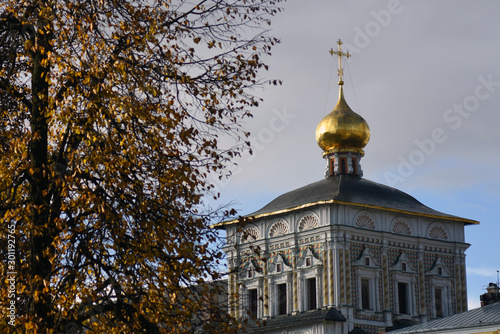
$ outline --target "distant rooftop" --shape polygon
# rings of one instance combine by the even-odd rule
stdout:
[[[260,329],[264,328],[267,330],[275,329],[277,328],[281,329],[288,326],[292,326],[298,323],[302,324],[317,323],[317,321],[334,322],[345,322],[346,320],[342,313],[334,308],[323,308],[325,309],[320,309],[293,314],[281,315],[265,319],[261,319],[256,322],[252,320],[249,321],[249,328],[246,328],[246,332],[258,331]]]
[[[467,333],[485,333],[493,331],[500,331],[500,302],[497,303],[478,308],[451,316],[421,324],[408,327],[389,332],[387,333],[394,334],[432,333],[466,333],[465,329],[474,331],[467,331]]]

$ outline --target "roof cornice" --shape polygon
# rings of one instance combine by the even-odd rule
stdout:
[[[322,201],[319,201],[308,203],[293,207],[250,216],[245,216],[248,218],[258,219],[291,212],[315,206],[319,205],[332,204],[346,205],[371,209],[381,210],[386,211],[423,217],[456,222],[461,222],[467,225],[472,225],[479,224],[479,221],[458,217],[446,215],[436,215],[416,212],[374,205],[350,202],[335,200],[326,200]],[[221,228],[238,223],[241,219],[232,219],[234,220],[225,221],[212,225],[211,228]]]

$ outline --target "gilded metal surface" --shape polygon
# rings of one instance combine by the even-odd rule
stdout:
[[[368,124],[362,117],[351,110],[344,98],[342,85],[340,85],[339,101],[333,110],[321,120],[316,129],[316,140],[318,144],[324,151],[328,151],[343,148],[351,148],[360,150],[366,146],[370,138],[370,130]]]
[[[338,74],[339,78],[339,84],[343,84],[343,75],[342,60],[342,56],[344,56],[347,58],[349,58],[351,56],[349,52],[342,52],[341,46],[343,45],[343,44],[340,39],[337,41],[338,47],[338,51],[334,51],[333,48],[330,51],[331,56],[336,55],[338,56],[339,64]]]

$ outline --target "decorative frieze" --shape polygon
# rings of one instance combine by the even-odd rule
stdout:
[[[274,250],[286,247],[289,247],[290,246],[290,242],[282,242],[282,243],[271,245],[269,246],[269,250]]]
[[[372,237],[368,237],[357,235],[352,235],[350,240],[357,241],[371,243],[379,244],[381,243],[381,239]]]
[[[300,239],[298,241],[299,245],[300,244],[316,241],[321,239],[321,236],[318,235],[316,236]]]
[[[388,241],[388,246],[399,247],[407,249],[417,249],[418,246],[416,244],[403,242],[397,241]]]

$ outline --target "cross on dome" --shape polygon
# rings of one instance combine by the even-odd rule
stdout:
[[[338,57],[339,63],[339,67],[338,72],[339,80],[338,84],[341,85],[344,83],[342,78],[343,76],[342,60],[342,56],[344,56],[348,58],[352,55],[348,52],[350,51],[344,52],[342,52],[341,46],[343,44],[340,39],[337,41],[338,47],[338,51],[335,51],[332,47],[329,52],[332,56],[337,55]]]

